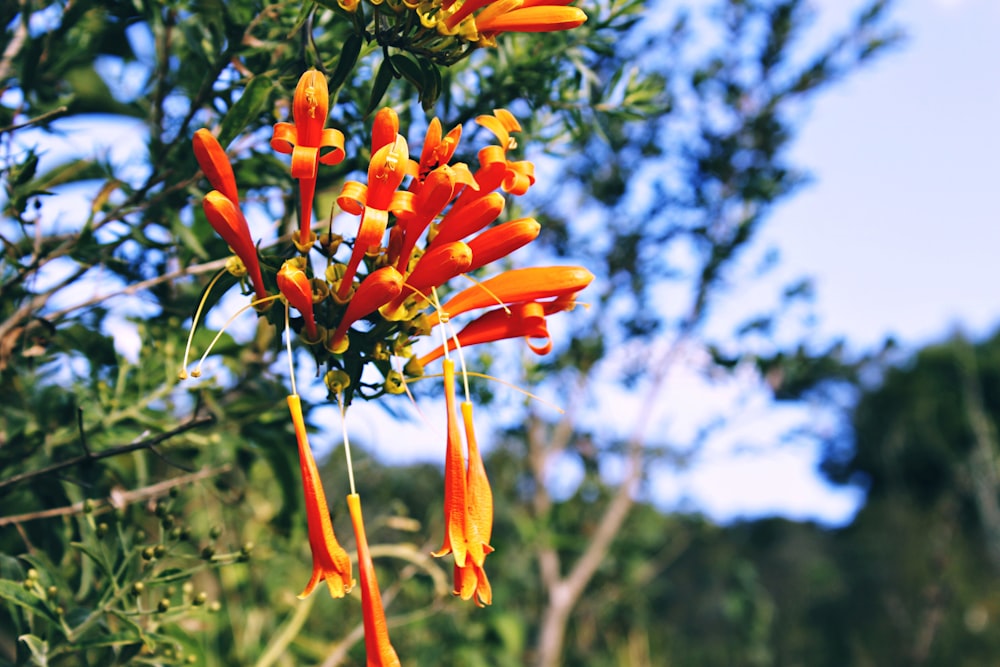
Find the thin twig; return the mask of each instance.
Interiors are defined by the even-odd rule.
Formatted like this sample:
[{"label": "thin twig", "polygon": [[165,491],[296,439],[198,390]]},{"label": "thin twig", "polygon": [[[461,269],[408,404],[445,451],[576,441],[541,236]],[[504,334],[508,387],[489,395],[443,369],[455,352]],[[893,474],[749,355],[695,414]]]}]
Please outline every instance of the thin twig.
[{"label": "thin twig", "polygon": [[38,469],[19,474],[5,480],[0,481],[0,490],[18,483],[57,472],[64,469],[142,449],[152,449],[157,445],[172,437],[214,422],[216,417],[210,416],[194,418],[170,430],[142,440],[124,445],[116,446],[100,452],[82,455]]},{"label": "thin twig", "polygon": [[[187,474],[134,490],[115,494],[112,499],[91,500],[94,514],[107,513],[119,507],[163,495],[173,488],[229,472],[232,467],[229,463],[215,468],[206,468]],[[83,513],[86,501],[81,501],[68,506],[4,517],[0,517],[0,527],[13,524],[18,526],[28,521]]]}]

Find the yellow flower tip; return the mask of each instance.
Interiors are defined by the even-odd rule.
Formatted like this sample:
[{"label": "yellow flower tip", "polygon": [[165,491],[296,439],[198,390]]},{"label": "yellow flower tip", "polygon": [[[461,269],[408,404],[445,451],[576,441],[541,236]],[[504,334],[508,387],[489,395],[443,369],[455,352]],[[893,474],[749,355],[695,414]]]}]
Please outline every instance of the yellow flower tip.
[{"label": "yellow flower tip", "polygon": [[317,236],[314,232],[310,230],[305,242],[301,242],[301,230],[294,230],[292,233],[291,239],[294,245],[299,252],[304,255],[308,254],[317,241]]},{"label": "yellow flower tip", "polygon": [[276,279],[279,291],[286,300],[302,314],[305,322],[305,340],[317,343],[321,340],[314,314],[312,283],[302,268],[304,257],[286,260],[277,273]]},{"label": "yellow flower tip", "polygon": [[476,605],[481,608],[492,604],[492,590],[484,569],[472,563],[463,568],[455,566],[454,571],[454,584],[453,595],[464,600],[474,599]]}]

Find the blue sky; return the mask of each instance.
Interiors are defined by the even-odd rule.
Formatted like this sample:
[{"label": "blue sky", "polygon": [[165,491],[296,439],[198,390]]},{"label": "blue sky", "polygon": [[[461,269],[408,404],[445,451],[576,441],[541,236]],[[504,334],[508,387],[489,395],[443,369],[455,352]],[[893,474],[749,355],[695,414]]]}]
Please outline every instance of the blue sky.
[{"label": "blue sky", "polygon": [[[1000,3],[996,0],[912,0],[898,3],[892,13],[909,36],[904,46],[822,94],[808,111],[792,154],[795,162],[811,171],[814,182],[776,210],[764,233],[763,245],[777,247],[782,252],[774,283],[812,275],[816,288],[814,339],[821,341],[844,337],[853,350],[872,348],[891,335],[909,350],[940,339],[957,329],[982,337],[1000,325],[1000,215],[996,196],[1000,191],[1000,39]],[[681,476],[666,476],[660,486],[661,500],[698,509],[721,521],[772,513],[839,524],[850,519],[862,496],[855,490],[829,488],[816,473],[817,449],[807,443],[755,451],[746,444],[764,441],[795,417],[763,409],[749,412],[728,442],[717,442],[711,455]],[[853,4],[826,0],[814,3],[819,10],[817,33],[844,23]]]}]

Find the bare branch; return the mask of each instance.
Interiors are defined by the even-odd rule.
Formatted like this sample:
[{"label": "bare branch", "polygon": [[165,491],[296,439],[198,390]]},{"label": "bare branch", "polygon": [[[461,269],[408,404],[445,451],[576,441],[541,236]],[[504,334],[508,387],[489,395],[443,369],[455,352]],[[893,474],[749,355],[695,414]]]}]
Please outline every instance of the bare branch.
[{"label": "bare branch", "polygon": [[[163,495],[173,488],[226,473],[233,467],[229,464],[216,467],[202,469],[192,473],[183,475],[134,490],[116,494],[113,499],[91,500],[94,514],[106,513],[123,505],[130,504]],[[81,501],[69,506],[9,516],[0,518],[0,527],[8,525],[19,525],[29,521],[83,513],[86,501]]]},{"label": "bare branch", "polygon": [[143,449],[152,449],[157,445],[175,436],[214,422],[216,417],[210,416],[194,418],[170,430],[139,441],[114,447],[99,452],[85,454],[38,469],[16,475],[0,482],[0,490],[13,485],[35,478],[55,473],[61,470],[96,461]]}]

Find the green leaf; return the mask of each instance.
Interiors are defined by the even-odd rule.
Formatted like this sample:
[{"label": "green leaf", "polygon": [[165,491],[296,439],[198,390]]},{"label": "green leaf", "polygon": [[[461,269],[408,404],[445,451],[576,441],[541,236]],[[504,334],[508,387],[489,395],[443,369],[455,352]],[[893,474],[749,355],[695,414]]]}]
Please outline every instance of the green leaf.
[{"label": "green leaf", "polygon": [[374,80],[370,98],[364,114],[366,116],[370,115],[378,106],[387,91],[394,74],[394,71],[391,62],[387,60],[383,60],[379,67]]},{"label": "green leaf", "polygon": [[352,33],[345,41],[341,50],[337,65],[330,79],[329,84],[331,92],[338,90],[346,81],[356,64],[363,44],[362,36],[356,33]]},{"label": "green leaf", "polygon": [[224,147],[228,146],[249,124],[264,109],[274,85],[270,78],[263,76],[254,76],[247,84],[242,94],[226,114],[221,123],[218,139],[219,143]]},{"label": "green leaf", "polygon": [[424,84],[424,76],[418,64],[409,57],[403,54],[390,56],[391,63],[395,71],[416,87],[418,91],[422,91]]},{"label": "green leaf", "polygon": [[71,542],[70,545],[88,556],[102,571],[107,577],[111,578],[114,576],[113,572],[101,554],[87,545],[80,542]]},{"label": "green leaf", "polygon": [[424,86],[420,91],[420,103],[425,112],[431,112],[441,94],[443,86],[442,77],[440,68],[430,60],[420,58],[418,61],[420,66],[423,71],[424,81]]},{"label": "green leaf", "polygon": [[48,619],[55,625],[59,622],[57,617],[40,598],[25,588],[21,582],[9,580],[0,580],[0,598],[35,613]]},{"label": "green leaf", "polygon": [[31,653],[34,664],[44,667],[48,665],[48,643],[37,636],[28,634],[17,637],[26,644]]}]

